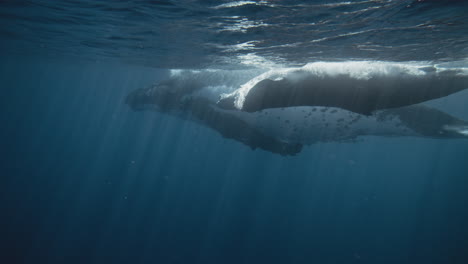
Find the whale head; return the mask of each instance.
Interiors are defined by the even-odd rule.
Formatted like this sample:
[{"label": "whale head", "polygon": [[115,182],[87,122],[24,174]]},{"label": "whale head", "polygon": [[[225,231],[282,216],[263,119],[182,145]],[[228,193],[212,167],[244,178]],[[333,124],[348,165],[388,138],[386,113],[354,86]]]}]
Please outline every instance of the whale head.
[{"label": "whale head", "polygon": [[146,110],[148,106],[153,105],[151,100],[149,99],[151,98],[146,95],[146,93],[145,89],[138,89],[131,92],[126,96],[125,100],[125,104],[129,105],[133,110],[137,111]]},{"label": "whale head", "polygon": [[153,110],[166,112],[178,107],[181,96],[177,91],[173,89],[168,85],[162,83],[160,84],[154,85],[148,88],[143,88],[137,89],[128,94],[125,99],[125,103],[130,106],[133,110],[137,111],[148,110]]}]

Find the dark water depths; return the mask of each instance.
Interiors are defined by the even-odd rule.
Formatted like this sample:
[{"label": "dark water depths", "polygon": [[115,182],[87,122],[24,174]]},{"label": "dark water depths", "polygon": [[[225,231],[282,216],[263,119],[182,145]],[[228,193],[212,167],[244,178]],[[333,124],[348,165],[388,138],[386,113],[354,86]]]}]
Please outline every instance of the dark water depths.
[{"label": "dark water depths", "polygon": [[[285,1],[268,1],[229,7],[218,1],[130,1],[108,4],[91,1],[3,1],[0,5],[0,90],[0,150],[0,263],[367,263],[468,263],[468,140],[446,140],[367,137],[356,143],[319,143],[306,148],[296,157],[284,157],[260,150],[252,150],[205,127],[157,112],[133,112],[123,102],[128,92],[169,77],[168,68],[231,67],[279,64],[296,65],[319,60],[334,61],[357,59],[448,62],[462,68],[467,54],[466,5],[460,1],[365,1],[356,3]],[[463,119],[468,120],[467,92],[462,92],[428,104]]]}]

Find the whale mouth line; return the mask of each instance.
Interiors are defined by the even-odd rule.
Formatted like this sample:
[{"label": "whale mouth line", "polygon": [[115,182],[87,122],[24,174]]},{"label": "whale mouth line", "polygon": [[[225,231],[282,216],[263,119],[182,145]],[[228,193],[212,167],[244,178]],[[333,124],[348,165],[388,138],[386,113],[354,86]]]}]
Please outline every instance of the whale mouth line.
[{"label": "whale mouth line", "polygon": [[461,126],[455,125],[446,125],[442,128],[444,128],[444,130],[457,133],[463,136],[464,136],[468,137],[468,125],[459,125]]}]

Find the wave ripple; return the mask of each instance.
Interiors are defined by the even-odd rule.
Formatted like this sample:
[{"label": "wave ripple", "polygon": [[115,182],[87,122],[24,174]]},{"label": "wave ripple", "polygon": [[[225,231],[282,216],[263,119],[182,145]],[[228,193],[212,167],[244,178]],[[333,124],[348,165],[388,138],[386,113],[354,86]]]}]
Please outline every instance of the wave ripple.
[{"label": "wave ripple", "polygon": [[262,58],[262,64],[266,61],[289,66],[303,65],[311,61],[376,60],[393,61],[415,61],[428,60],[440,62],[465,59],[468,52],[468,5],[462,1],[400,1],[382,0],[360,1],[293,1],[195,1],[191,0],[171,1],[151,1],[147,0],[111,2],[98,1],[44,1],[3,1],[0,5],[0,47],[4,53],[16,52],[49,55],[65,54],[99,58],[113,58],[167,68],[184,68],[207,67],[214,65],[253,65],[251,58]]}]

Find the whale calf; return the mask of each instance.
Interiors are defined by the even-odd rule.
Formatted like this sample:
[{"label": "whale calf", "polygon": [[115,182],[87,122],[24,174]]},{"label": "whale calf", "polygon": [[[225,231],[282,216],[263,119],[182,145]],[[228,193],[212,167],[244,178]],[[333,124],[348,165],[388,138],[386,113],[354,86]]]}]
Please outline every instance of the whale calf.
[{"label": "whale calf", "polygon": [[253,149],[260,148],[266,151],[283,155],[294,155],[298,153],[302,150],[302,144],[283,141],[262,132],[256,127],[249,124],[247,120],[240,118],[236,115],[236,111],[225,111],[216,107],[215,102],[202,96],[189,96],[165,89],[165,84],[163,87],[157,86],[145,89],[139,89],[134,91],[127,96],[125,101],[133,110],[152,110],[175,115],[181,118],[191,120],[215,130],[225,138],[233,139],[246,145]]},{"label": "whale calf", "polygon": [[267,109],[254,112],[222,109],[217,103],[218,95],[229,88],[219,89],[215,87],[198,83],[194,86],[190,81],[178,82],[174,80],[168,80],[147,88],[141,88],[133,91],[127,95],[125,101],[133,110],[153,110],[191,120],[217,131],[221,136],[235,140],[248,146],[253,149],[259,148],[274,153],[285,155],[294,155],[300,152],[303,146],[320,142],[351,142],[363,136],[383,136],[387,137],[408,136],[434,138],[451,138],[468,139],[468,122],[461,120],[434,108],[418,104],[404,107],[374,111],[369,115],[359,113],[338,107],[322,106],[304,106]]},{"label": "whale calf", "polygon": [[369,115],[375,111],[412,105],[439,98],[461,91],[468,88],[468,76],[464,71],[457,69],[442,69],[432,66],[419,66],[393,63],[369,62],[326,63],[312,63],[300,68],[272,70],[253,79],[234,92],[224,96],[217,104],[222,108],[232,110],[236,109],[248,112],[254,112],[266,109],[300,106],[323,106],[340,108],[364,115]]}]

